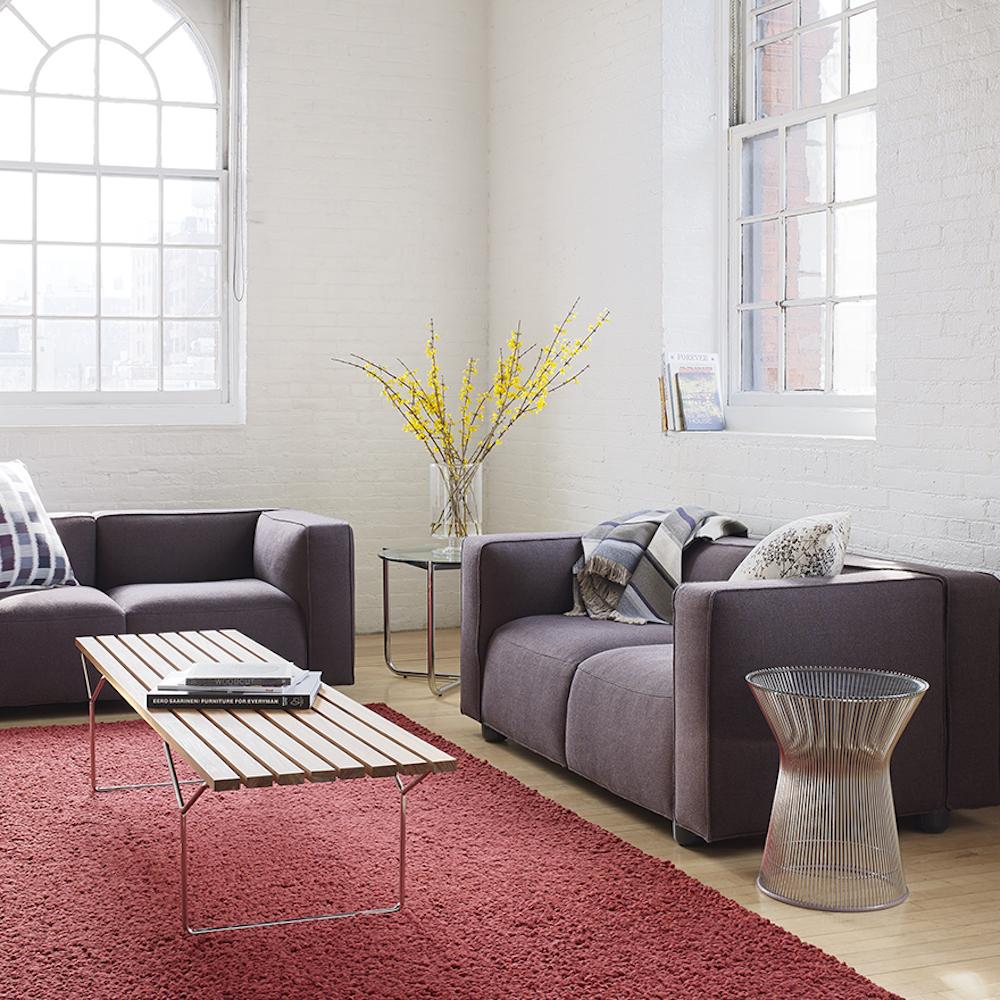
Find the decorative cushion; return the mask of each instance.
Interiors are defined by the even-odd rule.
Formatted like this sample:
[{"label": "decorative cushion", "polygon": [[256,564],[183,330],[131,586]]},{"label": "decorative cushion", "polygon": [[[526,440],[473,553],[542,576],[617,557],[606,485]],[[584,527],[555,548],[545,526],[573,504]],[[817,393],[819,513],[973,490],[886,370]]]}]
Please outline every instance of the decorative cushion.
[{"label": "decorative cushion", "polygon": [[842,571],[850,535],[851,517],[849,511],[802,518],[776,529],[759,542],[731,575],[731,580],[780,579],[806,577],[834,577]]},{"label": "decorative cushion", "polygon": [[21,461],[0,462],[0,590],[35,589],[77,584],[66,550],[40,499],[26,468]]}]

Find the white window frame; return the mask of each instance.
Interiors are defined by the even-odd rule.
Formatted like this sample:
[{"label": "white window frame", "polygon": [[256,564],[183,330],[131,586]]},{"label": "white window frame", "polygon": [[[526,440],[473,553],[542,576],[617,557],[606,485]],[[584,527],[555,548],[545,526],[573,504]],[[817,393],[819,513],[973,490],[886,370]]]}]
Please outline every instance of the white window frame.
[{"label": "white window frame", "polygon": [[[748,65],[754,19],[761,13],[781,7],[787,0],[777,0],[754,7],[749,0],[739,0],[736,21],[725,48],[728,79],[722,93],[740,96],[735,109],[727,99],[726,114],[738,122],[724,130],[724,179],[722,189],[726,198],[724,248],[725,269],[723,314],[726,318],[722,357],[727,399],[727,428],[736,431],[873,438],[875,430],[875,394],[858,395],[835,393],[830,390],[750,391],[742,389],[741,223],[749,219],[774,219],[817,211],[820,206],[741,217],[742,173],[742,140],[761,134],[778,131],[779,183],[783,192],[785,183],[785,133],[789,127],[823,117],[826,121],[826,148],[833,149],[835,116],[871,107],[877,109],[878,87],[807,108],[753,120],[753,71]],[[868,300],[871,296],[829,296],[795,301],[830,303],[825,341],[826,369],[832,379],[832,307],[835,303]],[[825,204],[828,214],[826,255],[828,274],[832,274],[834,229],[830,218],[831,206],[846,207],[877,201],[877,197]],[[845,89],[849,79],[849,47],[846,32],[841,45],[841,75]],[[844,21],[844,11],[808,24],[809,29]],[[847,13],[850,17],[877,8],[877,0],[853,6]],[[827,189],[830,199],[835,195],[833,180],[833,157],[827,156]],[[784,336],[779,342],[779,371],[784,378]],[[799,60],[793,59],[794,88],[799,91]],[[794,30],[769,36],[768,43],[794,34]],[[783,288],[775,305],[784,303]]]},{"label": "white window frame", "polygon": [[[34,110],[36,78],[45,59],[40,62],[31,83],[31,161],[0,161],[0,168],[33,173],[37,185],[37,173],[83,174],[97,178],[97,214],[100,221],[101,176],[209,178],[220,181],[220,269],[223,276],[219,319],[218,388],[209,390],[148,391],[0,392],[0,426],[224,425],[245,423],[244,349],[245,315],[242,298],[235,297],[233,259],[246,260],[240,244],[245,230],[235,213],[243,211],[241,165],[243,115],[239,111],[244,98],[244,40],[239,26],[240,0],[230,5],[229,80],[221,79],[218,62],[196,21],[176,2],[157,0],[173,10],[184,25],[188,26],[205,60],[217,95],[216,104],[125,98],[94,98],[65,95],[67,99],[94,100],[96,143],[98,111],[101,103],[156,104],[158,123],[164,106],[214,109],[217,114],[217,168],[207,169],[103,166],[96,157],[93,164],[42,163],[34,159]],[[160,380],[163,385],[163,285],[161,272]],[[162,229],[159,242],[144,245],[163,252],[164,247],[186,249],[188,244],[164,244]],[[98,227],[97,284],[100,289],[101,246],[100,235]],[[37,233],[37,196],[33,204],[33,233]],[[100,372],[100,326],[98,322],[97,363]],[[67,39],[53,46],[47,56],[74,39]],[[37,253],[35,238],[28,241],[6,241],[30,244]],[[157,129],[158,160],[162,133]],[[163,218],[162,184],[160,188],[160,214]],[[0,0],[0,10],[7,6],[10,0]],[[33,351],[37,350],[37,333],[33,338]],[[181,29],[176,24],[166,34]],[[133,48],[115,37],[116,43]],[[100,45],[96,55],[99,70]],[[33,302],[32,319],[37,315]],[[33,363],[33,379],[38,375]]]}]

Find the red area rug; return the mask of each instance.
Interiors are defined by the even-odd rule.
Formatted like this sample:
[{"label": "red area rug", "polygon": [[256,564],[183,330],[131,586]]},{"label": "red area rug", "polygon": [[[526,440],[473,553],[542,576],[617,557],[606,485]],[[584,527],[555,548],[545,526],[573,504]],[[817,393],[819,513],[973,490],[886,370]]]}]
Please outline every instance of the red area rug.
[{"label": "red area rug", "polygon": [[[95,795],[87,793],[87,728],[75,726],[0,730],[0,996],[7,1000],[302,1000],[314,998],[381,1000],[525,1000],[653,1000],[886,1000],[891,996],[849,968],[663,862],[651,858],[383,706],[375,708],[460,758],[458,772],[428,778],[409,798],[408,904],[403,913],[190,938],[180,931],[177,872],[178,818],[172,792],[164,789]],[[394,900],[397,821],[395,786],[384,779],[205,794],[189,813],[193,922],[200,925],[351,908]],[[99,774],[103,782],[164,780],[163,746],[142,722],[102,724],[98,732]]]}]

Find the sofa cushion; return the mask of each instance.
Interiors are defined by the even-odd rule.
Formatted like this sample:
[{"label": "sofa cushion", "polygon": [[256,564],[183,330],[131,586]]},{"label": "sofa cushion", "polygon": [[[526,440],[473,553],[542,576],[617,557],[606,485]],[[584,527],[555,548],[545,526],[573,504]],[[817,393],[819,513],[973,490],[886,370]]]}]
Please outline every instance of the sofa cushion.
[{"label": "sofa cushion", "polygon": [[24,463],[15,460],[0,463],[0,590],[40,589],[77,584],[65,547],[44,506]]},{"label": "sofa cushion", "polygon": [[54,525],[64,545],[78,583],[87,587],[95,587],[96,575],[96,523],[93,515],[88,513],[58,513],[51,516]]},{"label": "sofa cushion", "polygon": [[674,776],[673,645],[650,645],[604,651],[584,660],[575,672],[569,694],[566,722],[566,761],[568,768],[619,795],[664,816],[672,817]]},{"label": "sofa cushion", "polygon": [[73,642],[77,636],[121,633],[125,630],[125,617],[120,607],[108,596],[92,587],[76,586],[10,594],[0,599],[0,705],[15,706],[84,702],[87,698],[79,653]]},{"label": "sofa cushion", "polygon": [[482,721],[519,743],[560,764],[565,764],[566,706],[574,673],[582,661],[604,650],[630,646],[670,644],[674,629],[668,625],[630,625],[614,622],[559,615],[541,615],[523,618],[507,623],[495,632],[489,645],[483,671],[482,694]]},{"label": "sofa cushion", "polygon": [[195,583],[137,583],[112,588],[108,595],[124,610],[127,633],[140,633],[230,628],[239,630],[284,657],[303,667],[308,666],[303,618],[298,605],[282,591],[256,578]]},{"label": "sofa cushion", "polygon": [[762,539],[733,572],[730,580],[766,580],[814,577],[835,577],[843,570],[851,528],[851,516],[848,511],[800,518],[777,529]]},{"label": "sofa cushion", "polygon": [[179,583],[242,579],[253,576],[253,548],[259,510],[227,511],[97,513],[97,584],[105,590],[129,584],[148,583]]}]

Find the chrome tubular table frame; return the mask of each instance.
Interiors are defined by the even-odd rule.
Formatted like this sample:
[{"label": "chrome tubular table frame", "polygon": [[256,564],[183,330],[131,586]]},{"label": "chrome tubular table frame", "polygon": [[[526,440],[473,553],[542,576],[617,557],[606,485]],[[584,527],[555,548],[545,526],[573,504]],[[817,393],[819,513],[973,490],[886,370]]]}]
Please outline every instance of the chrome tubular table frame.
[{"label": "chrome tubular table frame", "polygon": [[[461,684],[460,674],[437,673],[435,669],[435,609],[434,592],[435,564],[432,558],[425,562],[390,559],[382,556],[384,659],[387,667],[397,676],[426,678],[431,692],[439,698]],[[427,592],[426,598],[427,610],[426,671],[409,670],[398,667],[392,659],[391,639],[389,567],[390,561],[398,561],[426,570]],[[459,564],[437,564],[437,569],[459,569]],[[441,685],[437,683],[438,678],[447,682]]]},{"label": "chrome tubular table frame", "polygon": [[[86,660],[81,656],[89,701],[90,782],[93,792],[111,792],[155,788],[173,788],[180,817],[180,894],[182,927],[188,933],[194,936],[222,932],[355,917],[393,914],[403,910],[406,898],[406,795],[429,775],[426,771],[405,784],[397,773],[394,778],[399,794],[399,849],[398,900],[392,904],[345,911],[203,927],[191,927],[188,909],[188,873],[187,814],[209,786],[200,779],[179,779],[170,745],[163,742],[170,780],[163,782],[98,786],[96,779],[95,724],[95,702],[106,682],[104,677],[92,688]],[[181,785],[197,785],[195,789],[185,801]]]}]

